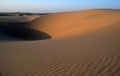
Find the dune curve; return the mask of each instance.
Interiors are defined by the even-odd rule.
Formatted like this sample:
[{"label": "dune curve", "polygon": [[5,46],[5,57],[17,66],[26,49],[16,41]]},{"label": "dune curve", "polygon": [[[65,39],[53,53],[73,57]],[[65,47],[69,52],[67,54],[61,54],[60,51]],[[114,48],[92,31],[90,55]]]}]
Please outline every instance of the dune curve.
[{"label": "dune curve", "polygon": [[[78,34],[81,34],[87,32],[91,32],[88,30],[93,30],[95,26],[96,27],[98,27],[102,22],[102,25],[107,25],[108,22],[108,26],[110,24],[109,21],[111,18],[111,21],[115,21],[113,23],[116,21],[116,23],[119,22],[119,11],[113,10],[86,10],[84,11],[71,12],[63,13],[59,13],[51,15],[50,15],[43,17],[40,18],[35,21],[31,22],[31,28],[38,29],[36,30],[41,30],[51,35],[53,39],[54,38],[57,38],[70,36]],[[116,20],[114,20],[115,18]],[[105,19],[107,20],[104,20]],[[112,22],[111,23],[112,25]]]}]

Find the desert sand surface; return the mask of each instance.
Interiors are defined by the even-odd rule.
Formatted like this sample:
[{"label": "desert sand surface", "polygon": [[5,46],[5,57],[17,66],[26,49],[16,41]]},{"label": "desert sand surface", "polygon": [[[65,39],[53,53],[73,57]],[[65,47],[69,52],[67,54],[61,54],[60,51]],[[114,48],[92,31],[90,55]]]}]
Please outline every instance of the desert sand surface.
[{"label": "desert sand surface", "polygon": [[36,19],[40,17],[40,15],[33,15],[31,16],[0,16],[0,22],[6,22],[19,23],[29,22]]},{"label": "desert sand surface", "polygon": [[[40,31],[50,36],[50,38],[45,40],[27,40],[19,40],[13,41],[15,40],[5,41],[0,41],[0,75],[3,76],[120,76],[120,11],[118,10],[104,10],[100,9],[102,10],[89,10],[70,12],[52,14],[41,17],[28,23],[23,26],[25,27],[34,30]],[[23,29],[22,27],[20,30],[23,32],[21,29]]]}]

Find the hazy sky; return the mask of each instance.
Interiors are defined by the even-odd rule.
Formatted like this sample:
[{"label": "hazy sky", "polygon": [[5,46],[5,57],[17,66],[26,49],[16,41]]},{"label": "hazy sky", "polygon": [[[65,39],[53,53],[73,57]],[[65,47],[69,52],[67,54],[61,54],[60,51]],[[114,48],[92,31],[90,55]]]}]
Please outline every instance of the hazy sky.
[{"label": "hazy sky", "polygon": [[120,9],[120,0],[0,0],[0,12],[57,12],[68,11],[77,10],[92,9],[100,9],[98,8],[103,9],[101,8],[108,9]]}]

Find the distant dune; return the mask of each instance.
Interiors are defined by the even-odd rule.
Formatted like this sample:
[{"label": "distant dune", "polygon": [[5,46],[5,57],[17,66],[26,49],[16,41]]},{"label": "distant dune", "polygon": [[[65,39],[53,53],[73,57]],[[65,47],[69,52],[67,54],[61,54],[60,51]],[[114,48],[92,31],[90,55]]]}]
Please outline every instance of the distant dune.
[{"label": "distant dune", "polygon": [[28,22],[29,22],[36,19],[40,17],[40,15],[34,15],[32,16],[0,16],[0,22],[9,22],[16,23],[20,23],[23,22],[21,23]]},{"label": "distant dune", "polygon": [[27,28],[26,29],[26,30],[31,29],[31,31],[36,30],[36,31],[40,31],[51,36],[51,39],[46,40],[28,41],[1,41],[0,46],[0,75],[3,76],[120,76],[120,11],[118,10],[104,10],[100,9],[102,10],[88,10],[72,12],[67,12],[61,13],[51,14],[41,17],[26,24],[21,28],[19,30],[19,34],[21,29],[22,33],[23,33],[23,27]]}]

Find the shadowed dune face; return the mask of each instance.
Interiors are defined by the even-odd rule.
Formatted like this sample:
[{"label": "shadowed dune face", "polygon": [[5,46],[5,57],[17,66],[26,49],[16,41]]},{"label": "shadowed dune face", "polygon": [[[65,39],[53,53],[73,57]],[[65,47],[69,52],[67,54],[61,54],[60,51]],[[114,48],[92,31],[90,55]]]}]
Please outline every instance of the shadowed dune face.
[{"label": "shadowed dune face", "polygon": [[0,40],[42,40],[51,38],[51,36],[41,31],[39,31],[29,28],[25,27],[27,26],[27,23],[0,23]]}]

